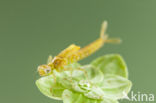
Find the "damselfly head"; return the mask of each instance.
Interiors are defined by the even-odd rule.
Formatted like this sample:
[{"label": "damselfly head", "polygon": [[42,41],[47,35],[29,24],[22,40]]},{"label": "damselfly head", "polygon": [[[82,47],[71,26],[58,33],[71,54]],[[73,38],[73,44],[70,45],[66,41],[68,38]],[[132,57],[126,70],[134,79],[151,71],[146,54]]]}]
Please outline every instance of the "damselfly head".
[{"label": "damselfly head", "polygon": [[38,69],[37,69],[41,77],[42,76],[46,76],[52,73],[52,70],[50,66],[46,65],[42,65],[38,66]]}]

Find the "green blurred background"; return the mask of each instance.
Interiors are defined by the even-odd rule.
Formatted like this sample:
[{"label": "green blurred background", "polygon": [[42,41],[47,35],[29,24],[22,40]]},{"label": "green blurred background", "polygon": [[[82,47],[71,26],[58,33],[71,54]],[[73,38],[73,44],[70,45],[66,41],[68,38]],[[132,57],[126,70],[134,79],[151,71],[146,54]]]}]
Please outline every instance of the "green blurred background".
[{"label": "green blurred background", "polygon": [[[124,58],[128,66],[129,70],[129,79],[133,82],[133,86],[132,90],[137,93],[138,91],[142,93],[151,93],[156,95],[156,84],[155,80],[156,76],[156,45],[156,0],[1,0],[0,3],[0,103],[63,103],[60,101],[56,101],[49,98],[41,94],[37,88],[35,82],[39,77],[37,71],[37,66],[41,64],[46,63],[49,54],[55,55],[72,43],[79,45],[84,46],[91,42],[99,37],[99,32],[101,24],[103,20],[107,20],[109,24],[107,33],[109,33],[111,37],[119,37],[123,40],[122,44],[118,45],[107,44],[103,48],[93,55],[82,61],[81,62],[82,64],[86,64],[97,57],[105,54],[116,53],[121,54]],[[121,103],[134,103],[127,100],[121,100]]]}]

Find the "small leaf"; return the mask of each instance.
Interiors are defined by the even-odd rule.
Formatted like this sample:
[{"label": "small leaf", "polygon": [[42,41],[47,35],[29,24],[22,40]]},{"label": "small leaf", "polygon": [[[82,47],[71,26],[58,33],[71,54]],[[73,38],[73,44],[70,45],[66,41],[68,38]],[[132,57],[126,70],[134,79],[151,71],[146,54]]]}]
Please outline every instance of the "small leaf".
[{"label": "small leaf", "polygon": [[54,99],[61,100],[62,96],[62,92],[63,92],[65,88],[58,83],[54,81],[53,77],[51,74],[50,76],[46,76],[41,78],[36,81],[36,84],[39,89],[41,92],[42,93],[47,96]]},{"label": "small leaf", "polygon": [[[104,78],[103,83],[102,81],[100,85],[96,84],[93,85],[89,84],[89,83],[87,84],[92,86],[88,87],[90,89],[86,89],[86,92],[83,92],[84,95],[89,98],[94,99],[101,99],[108,98],[112,99],[112,98],[116,100],[121,99],[123,99],[125,96],[126,93],[127,95],[130,90],[132,85],[130,81],[125,78],[123,78],[123,77],[111,74],[108,74],[104,76]],[[85,88],[83,87],[81,86],[81,88]]]},{"label": "small leaf", "polygon": [[[116,99],[116,100],[119,99],[125,98],[124,97],[126,93],[127,95],[130,90],[132,85],[132,84],[129,80],[120,76],[115,75],[111,74],[108,74],[104,76],[104,79],[101,85],[97,86],[100,87],[103,92],[100,92],[104,97]],[[93,93],[92,95],[96,93],[97,90],[95,89],[91,89],[94,90],[89,92]]]},{"label": "small leaf", "polygon": [[106,55],[98,58],[91,63],[92,65],[101,70],[104,74],[104,75],[107,74],[113,74],[118,75],[123,77],[128,78],[128,74],[127,67],[123,59],[120,55],[116,54],[108,54],[110,55]]}]

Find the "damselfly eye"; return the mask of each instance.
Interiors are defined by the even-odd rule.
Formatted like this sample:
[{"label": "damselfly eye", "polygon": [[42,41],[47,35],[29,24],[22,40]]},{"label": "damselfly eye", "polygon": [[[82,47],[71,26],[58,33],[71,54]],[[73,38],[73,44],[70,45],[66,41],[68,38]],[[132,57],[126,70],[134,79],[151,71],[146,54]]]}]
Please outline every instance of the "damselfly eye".
[{"label": "damselfly eye", "polygon": [[49,75],[49,74],[51,71],[51,67],[47,65],[41,65],[38,67],[38,71],[40,75],[40,76],[44,76]]},{"label": "damselfly eye", "polygon": [[45,73],[47,74],[51,72],[51,69],[50,68],[46,68],[45,70],[44,68]]}]

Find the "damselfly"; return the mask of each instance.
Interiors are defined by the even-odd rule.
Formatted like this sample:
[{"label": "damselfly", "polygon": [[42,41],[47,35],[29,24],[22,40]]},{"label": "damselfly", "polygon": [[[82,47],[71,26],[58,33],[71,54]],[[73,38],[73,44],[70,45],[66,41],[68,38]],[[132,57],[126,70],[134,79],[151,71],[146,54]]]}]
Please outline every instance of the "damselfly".
[{"label": "damselfly", "polygon": [[38,71],[40,75],[40,76],[44,76],[48,75],[53,74],[53,70],[55,70],[59,71],[64,70],[64,67],[68,65],[83,59],[87,57],[92,54],[104,45],[104,43],[119,43],[120,41],[120,39],[108,39],[108,35],[105,32],[107,28],[107,23],[105,20],[102,24],[100,35],[100,37],[96,40],[88,45],[82,48],[79,48],[81,47],[74,44],[72,44],[65,49],[63,51],[53,58],[51,56],[48,58],[48,62],[49,63],[38,66]]}]

